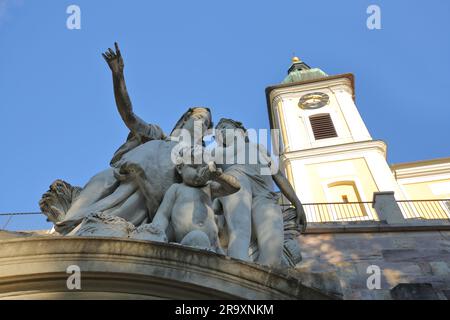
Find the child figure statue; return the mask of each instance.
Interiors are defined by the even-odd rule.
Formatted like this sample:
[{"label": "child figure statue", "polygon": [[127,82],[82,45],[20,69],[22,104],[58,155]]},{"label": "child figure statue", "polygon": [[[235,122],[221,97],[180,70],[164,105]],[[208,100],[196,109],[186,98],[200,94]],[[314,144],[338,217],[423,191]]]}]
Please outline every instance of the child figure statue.
[{"label": "child figure statue", "polygon": [[[166,242],[173,237],[176,242],[182,245],[190,246],[213,251],[217,253],[224,254],[219,244],[218,227],[215,220],[215,215],[211,202],[216,198],[232,194],[239,191],[240,187],[238,180],[231,176],[223,173],[221,169],[217,168],[214,162],[198,164],[194,164],[194,158],[204,151],[200,146],[182,148],[177,156],[176,169],[183,183],[173,184],[165,194],[162,203],[157,211],[151,224],[140,226],[131,238]],[[150,191],[151,186],[146,183],[145,172],[138,166],[133,164],[121,168],[134,176],[144,196]],[[168,230],[172,231],[174,235],[168,235]]]}]

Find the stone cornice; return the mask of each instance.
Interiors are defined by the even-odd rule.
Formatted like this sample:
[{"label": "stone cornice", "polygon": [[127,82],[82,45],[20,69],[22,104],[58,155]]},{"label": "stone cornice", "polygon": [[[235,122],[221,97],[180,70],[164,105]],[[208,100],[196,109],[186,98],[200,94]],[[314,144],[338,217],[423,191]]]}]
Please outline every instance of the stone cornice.
[{"label": "stone cornice", "polygon": [[[309,274],[294,274],[286,269],[272,269],[209,252],[179,245],[153,242],[114,238],[48,237],[31,237],[0,241],[0,299],[78,299],[107,298],[112,299],[135,298],[152,299],[156,298],[179,299],[319,299],[337,298],[339,294],[332,296],[310,286]],[[67,266],[77,265],[81,271],[82,291],[75,292],[68,289],[66,283],[68,277]]]},{"label": "stone cornice", "polygon": [[395,164],[390,166],[397,179],[401,179],[418,177],[442,174],[450,174],[450,158],[443,158],[441,159],[437,159],[422,161],[413,162],[407,163]]}]

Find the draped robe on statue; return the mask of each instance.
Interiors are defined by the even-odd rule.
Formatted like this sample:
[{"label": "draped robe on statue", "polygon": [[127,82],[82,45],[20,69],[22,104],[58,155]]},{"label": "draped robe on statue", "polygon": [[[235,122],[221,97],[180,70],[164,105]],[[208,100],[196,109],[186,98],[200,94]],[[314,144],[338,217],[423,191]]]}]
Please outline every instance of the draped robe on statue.
[{"label": "draped robe on statue", "polygon": [[[136,226],[142,225],[151,221],[160,204],[165,193],[171,185],[177,181],[175,170],[175,165],[171,160],[171,152],[178,142],[167,139],[161,129],[155,125],[149,125],[137,135],[130,133],[126,143],[117,150],[111,162],[111,167],[93,177],[83,189],[82,194],[72,204],[63,221],[56,223],[56,230],[61,233],[66,234],[73,230],[88,215],[99,212],[123,218]],[[146,199],[134,181],[119,181],[113,172],[118,172],[121,166],[126,162],[139,164],[144,170],[149,181],[153,187],[152,199]]]}]

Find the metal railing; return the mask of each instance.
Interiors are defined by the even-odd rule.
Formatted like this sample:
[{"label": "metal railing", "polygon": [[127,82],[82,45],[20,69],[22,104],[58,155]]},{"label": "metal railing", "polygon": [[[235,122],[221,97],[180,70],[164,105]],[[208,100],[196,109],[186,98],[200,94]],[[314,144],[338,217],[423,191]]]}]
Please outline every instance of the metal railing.
[{"label": "metal railing", "polygon": [[[347,203],[308,203],[303,205],[308,222],[335,222],[358,221],[379,221],[375,211],[372,207],[372,202],[349,202]],[[40,215],[44,218],[43,213],[5,213],[0,215],[0,230],[6,230],[10,223],[19,217]],[[17,226],[13,229],[20,230],[25,230],[28,228],[21,228]],[[291,205],[282,205],[286,207]]]},{"label": "metal railing", "polygon": [[397,201],[405,219],[412,219],[435,220],[446,220],[450,219],[450,199],[442,199],[440,200],[407,200]]},{"label": "metal railing", "polygon": [[40,218],[39,220],[45,221],[47,219],[43,213],[39,212],[23,212],[19,213],[0,213],[0,230],[13,230],[11,229],[25,231],[28,229],[33,231],[37,229],[32,226],[26,227],[27,223],[22,219],[28,219],[32,216]]},{"label": "metal railing", "polygon": [[308,203],[303,205],[308,222],[315,222],[319,223],[328,222],[336,222],[359,221],[379,221],[378,217],[372,206],[372,202],[343,202],[341,203]]},{"label": "metal railing", "polygon": [[[303,206],[308,222],[318,223],[333,222],[372,221],[379,221],[378,215],[373,207],[373,202],[343,202],[339,203],[309,203],[303,204]],[[443,199],[441,200],[402,200],[397,202],[405,219],[438,220],[450,220],[450,199]],[[14,229],[17,230],[37,230],[33,226],[25,227],[24,220],[17,223],[18,218],[28,218],[31,216],[41,216],[42,221],[47,218],[41,213],[36,212],[32,213],[0,213],[0,230]],[[291,206],[282,204],[283,208]],[[15,225],[11,226],[15,221]],[[45,225],[50,226],[50,224]]]}]

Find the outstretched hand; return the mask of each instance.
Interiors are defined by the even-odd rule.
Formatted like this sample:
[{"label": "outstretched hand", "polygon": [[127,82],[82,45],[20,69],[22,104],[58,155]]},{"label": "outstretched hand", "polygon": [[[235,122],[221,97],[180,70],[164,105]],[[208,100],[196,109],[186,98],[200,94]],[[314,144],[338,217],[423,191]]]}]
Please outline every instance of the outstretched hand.
[{"label": "outstretched hand", "polygon": [[115,51],[110,48],[105,52],[101,54],[109,66],[114,75],[118,75],[122,73],[123,73],[124,65],[123,59],[118,45],[116,41],[115,43],[115,47],[116,51]]}]

